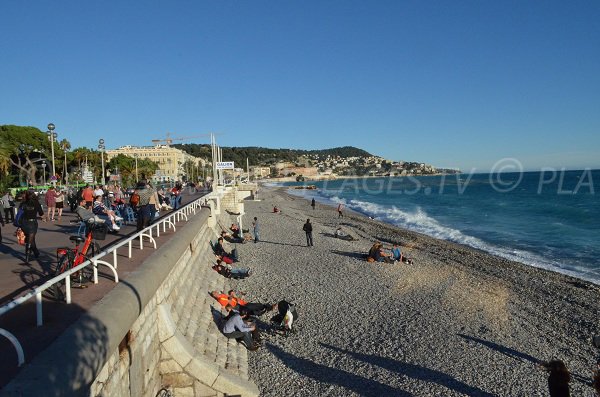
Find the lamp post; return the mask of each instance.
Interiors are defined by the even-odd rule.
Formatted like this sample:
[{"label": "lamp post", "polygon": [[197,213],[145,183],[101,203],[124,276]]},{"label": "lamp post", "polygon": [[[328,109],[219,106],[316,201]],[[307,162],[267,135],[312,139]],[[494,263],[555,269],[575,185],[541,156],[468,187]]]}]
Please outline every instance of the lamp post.
[{"label": "lamp post", "polygon": [[55,141],[57,137],[57,133],[54,132],[55,126],[53,123],[49,123],[47,127],[48,129],[47,134],[50,141],[51,146],[52,166],[52,175],[55,176],[56,174],[55,166],[54,149],[54,141]]},{"label": "lamp post", "polygon": [[105,147],[104,143],[105,143],[104,139],[99,139],[99,141],[98,148],[101,154],[102,175],[101,180],[101,185],[104,186],[105,178],[104,158],[104,153]]},{"label": "lamp post", "polygon": [[63,144],[62,148],[64,152],[64,163],[63,180],[65,185],[69,184],[68,183],[68,174],[67,159],[67,155],[68,149],[66,144]]},{"label": "lamp post", "polygon": [[45,174],[46,162],[44,161],[42,161],[43,173],[43,184],[45,187],[46,183],[46,178]]}]

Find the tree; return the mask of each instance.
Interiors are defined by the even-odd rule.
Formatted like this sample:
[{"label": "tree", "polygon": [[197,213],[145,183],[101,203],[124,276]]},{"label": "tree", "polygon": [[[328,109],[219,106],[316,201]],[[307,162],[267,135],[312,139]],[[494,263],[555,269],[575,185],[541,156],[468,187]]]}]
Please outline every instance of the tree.
[{"label": "tree", "polygon": [[12,125],[0,125],[0,142],[3,143],[4,151],[8,153],[8,159],[15,173],[20,179],[24,177],[28,180],[35,181],[38,167],[37,163],[47,159],[50,152],[50,143],[45,133],[34,127],[24,127]]}]

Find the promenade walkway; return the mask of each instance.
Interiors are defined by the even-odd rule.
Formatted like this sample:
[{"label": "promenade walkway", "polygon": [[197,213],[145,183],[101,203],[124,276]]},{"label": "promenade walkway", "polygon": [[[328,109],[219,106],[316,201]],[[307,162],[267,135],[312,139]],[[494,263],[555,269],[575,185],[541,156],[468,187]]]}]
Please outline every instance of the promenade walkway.
[{"label": "promenade walkway", "polygon": [[[72,246],[69,236],[77,233],[78,225],[69,223],[77,217],[66,209],[60,222],[39,222],[39,229],[36,240],[41,254],[39,258],[31,260],[28,264],[24,262],[24,247],[17,244],[14,234],[15,229],[11,224],[2,228],[3,242],[0,246],[0,307],[14,299],[24,295],[54,276],[57,259],[55,254],[58,247]],[[68,305],[63,302],[58,302],[48,293],[44,298],[43,311],[44,325],[36,328],[35,302],[33,300],[0,317],[0,328],[6,329],[18,338],[24,349],[26,361],[30,361],[47,346],[83,313],[91,307],[116,285],[111,272],[106,268],[98,267],[99,283],[95,285],[91,283],[87,284],[87,288],[72,290],[72,304]],[[135,270],[155,250],[150,246],[146,245],[143,250],[139,250],[139,244],[136,239],[133,243],[134,252],[132,258],[127,258],[127,249],[123,248],[118,251],[119,262],[118,271],[120,280],[126,282],[128,274]],[[7,384],[19,370],[17,366],[17,354],[14,348],[6,338],[0,338],[0,388]],[[135,225],[124,225],[117,235],[108,234],[106,240],[98,241],[102,248],[121,240],[136,232]],[[160,237],[155,237],[158,248],[173,236],[174,232],[168,229],[165,233],[161,233]],[[183,194],[183,205],[206,194],[207,192]],[[183,220],[175,225],[178,229],[186,225]]]}]

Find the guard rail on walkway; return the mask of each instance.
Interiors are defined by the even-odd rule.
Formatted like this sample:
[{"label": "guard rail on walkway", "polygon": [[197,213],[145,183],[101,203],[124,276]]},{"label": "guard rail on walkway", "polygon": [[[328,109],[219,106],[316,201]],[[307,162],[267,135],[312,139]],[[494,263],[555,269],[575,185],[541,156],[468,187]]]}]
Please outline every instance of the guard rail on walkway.
[{"label": "guard rail on walkway", "polygon": [[[166,232],[167,228],[176,231],[175,222],[185,219],[187,222],[189,214],[195,214],[202,205],[209,203],[208,200],[219,200],[219,195],[215,193],[210,193],[182,206],[182,207],[167,216],[159,218],[156,222],[126,239],[103,250],[93,257],[81,264],[47,281],[21,297],[17,298],[0,308],[0,316],[5,314],[30,300],[35,298],[36,308],[36,323],[38,327],[43,325],[42,293],[55,284],[64,280],[66,287],[66,303],[71,304],[71,275],[87,266],[93,266],[93,283],[98,284],[98,265],[104,265],[112,271],[115,283],[119,283],[117,256],[117,250],[126,245],[128,246],[128,258],[132,258],[133,248],[132,242],[139,238],[139,249],[143,251],[145,238],[156,248],[155,234],[159,238],[161,231]],[[17,351],[18,366],[22,366],[26,360],[22,346],[16,337],[7,330],[0,328],[0,334],[8,339]],[[102,259],[111,254],[114,260],[112,264]]]}]

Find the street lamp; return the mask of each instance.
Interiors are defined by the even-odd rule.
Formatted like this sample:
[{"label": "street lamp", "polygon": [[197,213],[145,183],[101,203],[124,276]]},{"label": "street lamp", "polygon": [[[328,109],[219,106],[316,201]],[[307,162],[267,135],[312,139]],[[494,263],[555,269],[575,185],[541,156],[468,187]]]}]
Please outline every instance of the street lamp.
[{"label": "street lamp", "polygon": [[101,157],[102,171],[101,185],[104,186],[105,178],[104,158],[104,153],[105,147],[104,143],[105,143],[104,139],[99,139],[98,149],[99,149],[101,153]]},{"label": "street lamp", "polygon": [[55,176],[56,174],[55,166],[54,149],[54,141],[55,141],[57,137],[57,133],[54,132],[55,126],[53,123],[49,123],[47,127],[48,128],[47,135],[50,141],[51,146],[52,164],[52,175]]},{"label": "street lamp", "polygon": [[66,144],[64,144],[63,143],[62,148],[64,152],[64,165],[63,180],[65,185],[69,184],[68,183],[68,174],[67,159],[67,155],[68,149]]},{"label": "street lamp", "polygon": [[44,161],[42,161],[43,173],[43,184],[45,187],[46,183],[46,178],[45,174],[46,162]]}]

